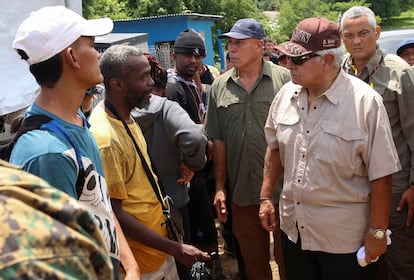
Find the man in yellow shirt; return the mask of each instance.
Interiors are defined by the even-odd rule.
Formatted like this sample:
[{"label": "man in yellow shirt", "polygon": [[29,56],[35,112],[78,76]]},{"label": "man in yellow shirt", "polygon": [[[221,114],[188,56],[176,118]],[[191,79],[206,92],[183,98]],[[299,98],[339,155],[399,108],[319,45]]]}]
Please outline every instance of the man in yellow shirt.
[{"label": "man in yellow shirt", "polygon": [[[97,105],[90,117],[91,129],[99,147],[112,204],[115,213],[118,218],[141,270],[141,280],[164,278],[174,280],[178,279],[174,258],[185,265],[190,267],[196,260],[208,260],[208,255],[192,246],[176,242],[167,238],[167,231],[161,203],[157,197],[159,190],[156,177],[152,169],[145,140],[140,128],[134,121],[130,114],[131,110],[136,107],[142,107],[148,104],[151,91],[154,83],[150,75],[150,66],[148,60],[142,52],[131,46],[116,45],[107,49],[102,55],[100,64],[106,90],[106,99]],[[153,186],[150,181],[150,177],[154,178],[157,186]],[[138,152],[142,153],[143,162]],[[149,167],[146,172],[145,162]]]}]

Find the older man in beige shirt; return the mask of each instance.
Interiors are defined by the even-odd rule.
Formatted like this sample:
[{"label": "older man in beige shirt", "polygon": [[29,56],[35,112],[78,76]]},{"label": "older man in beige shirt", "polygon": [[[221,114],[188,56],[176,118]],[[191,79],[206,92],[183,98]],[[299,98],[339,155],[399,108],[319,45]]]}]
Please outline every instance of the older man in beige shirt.
[{"label": "older man in beige shirt", "polygon": [[280,174],[284,174],[283,190],[280,200],[280,216],[285,260],[288,279],[326,280],[331,279],[359,279],[366,276],[370,269],[358,267],[356,253],[363,244],[366,250],[365,262],[370,263],[386,251],[386,234],[391,193],[391,175],[400,169],[398,157],[392,138],[389,121],[381,97],[364,82],[345,73],[341,68],[342,52],[338,24],[322,18],[309,18],[300,22],[293,33],[291,40],[278,47],[289,59],[287,66],[291,73],[292,82],[286,84],[276,96],[271,106],[265,128],[268,147],[265,159],[264,178],[261,193],[261,205],[259,215],[264,228],[271,231],[276,227],[273,215],[274,207],[268,200],[273,194],[274,183]]}]

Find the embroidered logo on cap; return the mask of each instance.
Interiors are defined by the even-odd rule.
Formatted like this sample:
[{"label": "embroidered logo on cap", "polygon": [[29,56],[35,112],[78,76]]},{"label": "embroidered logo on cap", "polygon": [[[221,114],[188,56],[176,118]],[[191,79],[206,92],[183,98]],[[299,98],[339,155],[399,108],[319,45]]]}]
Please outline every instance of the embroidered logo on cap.
[{"label": "embroidered logo on cap", "polygon": [[312,35],[308,32],[304,31],[300,29],[295,29],[293,34],[293,38],[292,39],[296,40],[294,41],[302,42],[306,44],[308,44],[310,39],[311,39]]},{"label": "embroidered logo on cap", "polygon": [[336,40],[334,39],[324,39],[322,43],[322,46],[325,48],[334,48],[336,45]]}]

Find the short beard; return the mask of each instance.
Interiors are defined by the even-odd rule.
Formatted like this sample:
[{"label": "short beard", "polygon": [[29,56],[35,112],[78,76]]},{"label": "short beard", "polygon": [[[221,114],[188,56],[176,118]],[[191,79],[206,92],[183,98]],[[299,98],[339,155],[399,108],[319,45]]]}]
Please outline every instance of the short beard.
[{"label": "short beard", "polygon": [[145,97],[143,98],[142,99],[137,106],[137,108],[142,109],[147,109],[150,103],[150,101],[146,98]]}]

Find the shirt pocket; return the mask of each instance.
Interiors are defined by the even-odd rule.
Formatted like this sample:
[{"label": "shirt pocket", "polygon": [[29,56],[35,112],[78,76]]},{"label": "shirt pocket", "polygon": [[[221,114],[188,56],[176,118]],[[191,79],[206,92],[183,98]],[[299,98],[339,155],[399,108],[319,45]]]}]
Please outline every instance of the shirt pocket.
[{"label": "shirt pocket", "polygon": [[281,146],[289,145],[289,143],[293,143],[297,141],[295,140],[297,131],[299,129],[300,115],[297,110],[297,109],[292,106],[288,106],[283,108],[282,109],[272,113],[272,117],[276,126],[276,133],[279,144]]},{"label": "shirt pocket", "polygon": [[217,108],[226,108],[230,106],[231,105],[240,103],[240,98],[234,95],[226,94],[228,95],[223,95],[221,98],[216,101],[216,104]]},{"label": "shirt pocket", "polygon": [[367,147],[367,133],[350,124],[328,121],[322,121],[322,127],[323,133],[321,134],[321,138],[316,140],[320,148],[318,152],[316,153],[319,160],[332,164],[340,168],[337,170],[342,173],[346,177],[352,176],[354,174],[361,176],[365,176],[367,172],[364,164],[362,156]]}]

